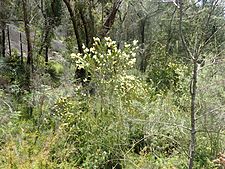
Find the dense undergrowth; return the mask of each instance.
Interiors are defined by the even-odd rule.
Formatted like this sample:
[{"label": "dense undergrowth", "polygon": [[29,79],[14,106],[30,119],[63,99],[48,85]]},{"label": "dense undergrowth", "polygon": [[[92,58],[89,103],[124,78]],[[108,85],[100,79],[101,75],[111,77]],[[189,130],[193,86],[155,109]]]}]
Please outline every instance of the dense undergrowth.
[{"label": "dense undergrowth", "polygon": [[[29,168],[45,169],[62,168],[118,169],[122,168],[129,169],[173,168],[182,169],[187,168],[190,125],[190,100],[189,87],[191,71],[191,65],[173,61],[173,59],[150,65],[147,74],[141,73],[136,70],[136,51],[140,50],[133,44],[124,44],[124,49],[118,49],[115,42],[108,38],[101,41],[96,37],[93,47],[89,49],[84,46],[84,55],[72,53],[64,62],[52,61],[46,66],[42,62],[31,76],[22,73],[26,68],[20,63],[3,61],[13,65],[6,68],[1,66],[1,71],[8,83],[0,92],[0,124],[0,168],[24,169]],[[195,168],[216,168],[216,165],[211,162],[224,147],[225,138],[224,133],[224,89],[223,85],[224,73],[219,71],[212,75],[208,72],[217,69],[210,67],[200,71],[198,102],[197,136],[196,163]],[[89,73],[83,84],[74,78],[75,69],[85,69]],[[222,71],[223,63],[216,67]],[[29,88],[28,90],[26,81],[29,77]]]}]

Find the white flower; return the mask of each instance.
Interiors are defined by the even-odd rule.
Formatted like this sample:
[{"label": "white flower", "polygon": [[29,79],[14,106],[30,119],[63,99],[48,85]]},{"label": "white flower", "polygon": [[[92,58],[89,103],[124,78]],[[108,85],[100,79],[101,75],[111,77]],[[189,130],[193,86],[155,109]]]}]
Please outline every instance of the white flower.
[{"label": "white flower", "polygon": [[74,53],[73,52],[70,56],[72,57],[70,58],[76,58],[77,55]]},{"label": "white flower", "polygon": [[138,40],[134,40],[133,43],[134,46],[136,46],[138,42]]},{"label": "white flower", "polygon": [[88,47],[87,49],[86,47],[84,50],[85,53],[88,53],[89,51]]},{"label": "white flower", "polygon": [[132,54],[132,57],[134,57],[136,56],[136,53],[132,52],[131,56]]},{"label": "white flower", "polygon": [[93,37],[94,42],[100,42],[100,38],[96,37]]},{"label": "white flower", "polygon": [[110,48],[113,44],[112,42],[107,42],[106,44],[108,45],[106,46]]},{"label": "white flower", "polygon": [[73,53],[70,55],[72,59],[83,59],[81,58],[82,54],[78,53],[78,54]]},{"label": "white flower", "polygon": [[88,56],[86,53],[83,58],[85,60]]},{"label": "white flower", "polygon": [[84,65],[82,64],[80,64],[80,66],[79,64],[77,68],[80,69],[84,69]]},{"label": "white flower", "polygon": [[97,56],[95,55],[94,54],[93,59],[97,60]]},{"label": "white flower", "polygon": [[136,63],[136,58],[131,59],[128,63],[128,65],[132,66],[133,65]]},{"label": "white flower", "polygon": [[127,53],[123,52],[122,55],[124,59],[129,59],[130,57]]},{"label": "white flower", "polygon": [[112,55],[112,52],[109,48],[107,52],[109,54],[107,55]]},{"label": "white flower", "polygon": [[111,38],[109,37],[105,37],[104,39],[109,42],[110,40],[111,42]]},{"label": "white flower", "polygon": [[125,48],[128,48],[132,45],[125,43],[124,47],[125,45]]},{"label": "white flower", "polygon": [[94,53],[95,49],[96,48],[92,47],[90,48],[90,52]]},{"label": "white flower", "polygon": [[127,75],[126,78],[133,81],[135,80],[135,76],[129,75]]}]

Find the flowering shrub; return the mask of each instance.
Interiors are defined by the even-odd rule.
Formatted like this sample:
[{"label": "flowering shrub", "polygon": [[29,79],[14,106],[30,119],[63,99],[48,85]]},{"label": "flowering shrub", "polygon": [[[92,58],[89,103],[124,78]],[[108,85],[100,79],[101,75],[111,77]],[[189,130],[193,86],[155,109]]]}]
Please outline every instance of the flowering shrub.
[{"label": "flowering shrub", "polygon": [[[84,69],[90,73],[91,77],[91,82],[97,90],[96,94],[92,96],[86,95],[86,92],[81,92],[83,89],[77,86],[75,90],[77,94],[75,98],[61,98],[57,100],[52,110],[55,117],[59,123],[59,128],[64,133],[63,138],[67,139],[65,142],[72,142],[73,148],[66,148],[70,155],[67,156],[67,160],[72,160],[76,162],[75,166],[81,166],[85,168],[103,168],[107,166],[110,168],[120,165],[121,153],[122,152],[126,151],[128,143],[134,138],[130,138],[128,125],[134,125],[129,120],[129,124],[123,120],[128,119],[135,117],[141,118],[144,115],[141,115],[140,107],[148,101],[145,97],[148,91],[144,81],[134,75],[134,69],[136,62],[136,57],[135,53],[137,41],[134,41],[133,44],[124,44],[124,49],[118,49],[115,41],[113,41],[109,38],[104,38],[102,41],[98,38],[94,38],[94,45],[89,49],[83,46],[84,54],[77,53],[79,54],[72,53],[71,55],[72,61],[77,69]],[[121,149],[117,146],[121,144],[121,139],[123,140],[123,144],[126,143]],[[59,157],[63,155],[57,154],[56,157]]]},{"label": "flowering shrub", "polygon": [[131,70],[135,65],[136,61],[136,55],[135,53],[137,41],[133,41],[133,45],[127,44],[125,42],[123,50],[117,48],[116,42],[111,40],[109,37],[105,37],[102,41],[98,38],[94,38],[94,43],[93,45],[90,49],[86,48],[83,44],[84,54],[77,53],[79,54],[72,53],[71,56],[72,60],[75,62],[77,69],[84,69],[88,71],[91,75],[93,79],[102,80],[104,81],[109,79],[119,74],[124,74],[127,70]]},{"label": "flowering shrub", "polygon": [[84,69],[89,72],[90,72],[92,81],[97,92],[95,100],[99,96],[100,103],[105,105],[111,104],[114,106],[118,103],[123,106],[127,108],[126,113],[131,114],[139,114],[137,110],[132,108],[134,103],[139,102],[144,104],[149,101],[145,97],[149,90],[150,89],[147,85],[144,80],[134,74],[134,68],[136,63],[136,59],[137,41],[133,41],[133,43],[129,44],[125,43],[123,49],[118,49],[115,41],[112,41],[109,37],[105,37],[102,41],[98,38],[94,38],[94,42],[93,46],[89,49],[83,46],[84,54],[77,53],[79,54],[72,53],[71,57],[77,69]]}]

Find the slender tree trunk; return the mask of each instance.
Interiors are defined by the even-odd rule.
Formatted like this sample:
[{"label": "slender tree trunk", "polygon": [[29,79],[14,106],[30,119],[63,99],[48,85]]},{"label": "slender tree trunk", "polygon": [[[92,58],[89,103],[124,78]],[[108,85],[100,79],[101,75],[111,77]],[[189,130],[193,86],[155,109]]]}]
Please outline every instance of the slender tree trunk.
[{"label": "slender tree trunk", "polygon": [[142,53],[141,56],[140,71],[144,73],[146,70],[147,64],[147,60],[145,54],[144,48],[145,44],[145,31],[146,17],[145,18],[141,20],[141,28],[140,26],[141,32],[141,49]]},{"label": "slender tree trunk", "polygon": [[49,61],[48,60],[48,54],[47,54],[51,41],[51,35],[53,28],[53,19],[47,16],[46,12],[42,11],[43,12],[44,20],[45,18],[44,28],[43,28],[44,30],[42,36],[42,43],[39,51],[39,55],[42,55],[44,48],[45,50],[45,60]]},{"label": "slender tree trunk", "polygon": [[106,36],[109,31],[111,28],[114,22],[116,15],[123,0],[116,0],[113,5],[113,8],[112,6],[111,12],[108,16],[106,20],[103,25],[102,29],[100,33],[101,38],[102,37]]},{"label": "slender tree trunk", "polygon": [[196,142],[196,110],[196,102],[197,84],[197,79],[198,75],[197,70],[198,69],[197,56],[193,61],[193,66],[194,66],[193,70],[192,81],[190,89],[191,99],[191,139],[190,143],[189,158],[189,169],[192,169],[194,165],[195,152]]},{"label": "slender tree trunk", "polygon": [[[87,5],[83,2],[79,2],[82,4],[79,4],[78,9],[80,17],[84,31],[83,31],[85,35],[85,42],[87,47],[90,48],[92,46],[93,42],[93,37],[95,36],[96,32],[94,22],[94,18],[92,10],[94,3],[93,5],[93,0],[90,0],[88,5]],[[88,6],[84,8],[83,6]]]},{"label": "slender tree trunk", "polygon": [[1,53],[4,58],[6,54],[5,55],[6,47],[6,32],[5,34],[6,25],[5,21],[1,21],[0,25],[1,24],[0,26],[1,30],[1,40],[0,38],[1,44],[0,42],[1,46]]},{"label": "slender tree trunk", "polygon": [[192,60],[193,64],[193,71],[192,78],[190,86],[191,102],[191,124],[191,128],[189,153],[189,160],[188,167],[189,169],[193,169],[194,165],[195,154],[196,140],[196,97],[197,89],[198,67],[198,57],[199,55],[197,51],[193,52],[191,50],[186,42],[186,40],[183,34],[182,28],[183,16],[183,1],[181,0],[179,0],[180,14],[179,29],[181,41],[184,48],[189,59],[190,58]]},{"label": "slender tree trunk", "polygon": [[25,32],[26,36],[27,46],[27,53],[28,51],[27,58],[27,64],[25,74],[26,72],[26,83],[24,84],[24,88],[28,91],[32,90],[31,89],[30,86],[31,88],[31,79],[32,75],[31,75],[33,71],[33,60],[32,45],[30,31],[29,23],[28,12],[28,8],[27,10],[28,4],[28,0],[22,0],[23,16]]},{"label": "slender tree trunk", "polygon": [[82,42],[79,31],[78,30],[77,22],[76,20],[75,13],[69,0],[63,0],[65,4],[66,5],[69,12],[71,21],[72,21],[73,27],[77,42],[78,47],[78,51],[81,53],[83,53],[82,44]]},{"label": "slender tree trunk", "polygon": [[0,31],[0,58],[2,55],[2,33]]},{"label": "slender tree trunk", "polygon": [[5,57],[5,52],[6,48],[5,43],[6,40],[5,35],[5,28],[3,25],[2,30],[2,56]]},{"label": "slender tree trunk", "polygon": [[[47,23],[45,27],[45,35],[43,43],[43,45],[42,49],[44,46],[45,50],[45,61],[47,64],[48,60],[48,53],[51,41],[52,26],[52,22],[51,24],[52,21],[47,21],[50,19],[46,19]],[[42,53],[41,51],[40,55]]]},{"label": "slender tree trunk", "polygon": [[12,56],[11,47],[10,34],[9,24],[7,27],[7,32],[8,40],[9,54],[10,58]]},{"label": "slender tree trunk", "polygon": [[0,0],[0,21],[1,19],[0,24],[0,31],[1,29],[0,35],[1,33],[0,38],[0,56],[6,57],[5,56],[5,24],[4,19],[5,21],[5,15],[3,11],[5,10],[5,2],[2,0]]},{"label": "slender tree trunk", "polygon": [[89,49],[91,47],[93,42],[93,38],[95,34],[96,30],[95,32],[94,19],[92,12],[92,3],[91,1],[88,7],[89,18],[87,17],[86,16],[84,12],[85,12],[82,8],[82,7],[79,8],[79,12],[80,16],[83,26],[85,35],[86,45]]},{"label": "slender tree trunk", "polygon": [[27,42],[27,48],[28,52],[27,59],[27,64],[31,65],[33,68],[33,60],[32,45],[30,31],[29,20],[28,15],[28,11],[27,7],[28,5],[27,0],[22,0],[23,11],[24,19],[24,23],[25,31]]},{"label": "slender tree trunk", "polygon": [[91,31],[89,31],[91,39],[90,37],[90,44],[93,44],[93,37],[97,36],[96,35],[95,21],[92,11],[92,7],[93,9],[94,4],[93,0],[91,0],[91,1],[88,8],[89,12],[89,16],[90,20],[89,19],[90,24],[89,25],[89,29]]},{"label": "slender tree trunk", "polygon": [[86,44],[87,47],[90,47],[90,40],[89,37],[90,39],[90,34],[88,28],[88,24],[85,17],[82,9],[79,9],[79,13],[81,18],[84,29]]},{"label": "slender tree trunk", "polygon": [[[42,32],[42,35],[41,35],[41,45],[40,45],[40,48],[38,53],[39,55],[42,55],[45,44],[45,40],[44,40],[46,35],[46,31],[45,30],[46,30],[46,26],[45,25],[43,29],[44,29],[44,31]],[[46,20],[46,19],[45,19]],[[46,21],[45,22],[46,22]]]},{"label": "slender tree trunk", "polygon": [[49,45],[46,45],[45,50],[45,62],[47,65],[48,61],[48,57]]},{"label": "slender tree trunk", "polygon": [[21,56],[20,54],[21,60],[21,64],[23,64],[23,48],[22,37],[22,33],[20,31],[20,48]]}]

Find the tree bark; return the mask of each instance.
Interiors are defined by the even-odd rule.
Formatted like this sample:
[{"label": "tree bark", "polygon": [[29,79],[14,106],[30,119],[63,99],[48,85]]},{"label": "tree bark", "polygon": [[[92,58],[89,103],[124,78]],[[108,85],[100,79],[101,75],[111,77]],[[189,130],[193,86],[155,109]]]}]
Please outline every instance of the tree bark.
[{"label": "tree bark", "polygon": [[63,0],[65,4],[66,5],[69,12],[71,21],[72,21],[73,27],[77,42],[78,47],[78,51],[81,53],[83,53],[82,42],[81,38],[79,33],[77,24],[76,19],[75,13],[69,0]]},{"label": "tree bark", "polygon": [[40,56],[42,54],[44,47],[45,49],[45,61],[47,64],[48,60],[48,52],[51,42],[51,35],[53,28],[53,22],[52,24],[53,20],[52,22],[50,17],[49,19],[46,15],[47,18],[45,18],[45,24],[44,29],[45,33],[42,35],[44,36],[40,51],[39,52]]},{"label": "tree bark", "polygon": [[48,57],[49,45],[46,45],[45,50],[45,62],[47,65],[48,61]]},{"label": "tree bark", "polygon": [[104,23],[101,31],[100,34],[101,37],[105,37],[111,28],[115,20],[116,15],[123,0],[116,0],[113,5],[112,10],[111,8],[111,12],[108,16],[105,22]]},{"label": "tree bark", "polygon": [[146,19],[148,18],[144,17],[141,21],[140,30],[141,28],[140,32],[141,36],[141,49],[142,53],[141,56],[140,71],[144,73],[146,70],[147,65],[147,61],[144,49],[145,45],[145,29]]},{"label": "tree bark", "polygon": [[24,23],[25,31],[27,42],[27,49],[28,53],[27,58],[27,64],[33,66],[33,60],[32,45],[30,31],[29,20],[28,15],[28,11],[27,7],[28,5],[27,0],[22,0],[23,11]]},{"label": "tree bark", "polygon": [[189,169],[192,169],[194,165],[195,152],[196,142],[196,110],[196,102],[197,84],[197,78],[198,76],[197,71],[198,67],[197,58],[196,56],[195,59],[193,61],[193,67],[194,65],[193,72],[191,86],[190,90],[191,98],[191,139],[190,143],[189,158]]},{"label": "tree bark", "polygon": [[2,49],[1,53],[2,51],[2,56],[5,57],[5,52],[6,48],[5,43],[6,40],[5,35],[5,28],[3,25],[2,30],[2,40],[1,38],[2,44]]},{"label": "tree bark", "polygon": [[88,8],[89,12],[89,19],[90,17],[89,23],[90,21],[89,26],[89,30],[91,31],[89,31],[91,39],[90,37],[90,44],[93,44],[93,37],[97,36],[96,35],[96,32],[95,21],[92,11],[92,9],[94,5],[94,4],[93,0],[91,0]]},{"label": "tree bark", "polygon": [[6,52],[6,25],[8,18],[7,11],[8,13],[6,1],[4,0],[0,0],[0,22],[1,36],[0,43],[1,47],[0,45],[1,50],[0,52],[3,57],[7,56],[6,55],[5,50]]},{"label": "tree bark", "polygon": [[189,58],[192,60],[193,64],[193,71],[192,78],[190,86],[191,104],[191,127],[190,139],[189,156],[188,168],[191,169],[193,169],[194,165],[195,154],[196,140],[196,101],[197,87],[198,69],[198,59],[199,53],[196,51],[199,49],[195,49],[195,50],[193,53],[191,50],[188,45],[187,46],[186,40],[183,34],[182,28],[183,16],[183,1],[181,0],[179,0],[180,13],[179,26],[179,31],[182,44],[185,50],[188,57]]},{"label": "tree bark", "polygon": [[21,57],[20,55],[21,59],[21,64],[23,64],[23,49],[22,36],[21,31],[20,33],[20,47]]},{"label": "tree bark", "polygon": [[0,57],[2,57],[2,32],[0,32]]},{"label": "tree bark", "polygon": [[8,42],[9,54],[10,58],[12,56],[11,47],[10,34],[10,30],[9,26],[7,26],[7,30]]},{"label": "tree bark", "polygon": [[89,47],[90,47],[90,39],[88,38],[91,38],[90,35],[88,28],[88,24],[84,15],[83,10],[79,8],[79,12],[81,19],[84,29],[85,37],[86,46]]},{"label": "tree bark", "polygon": [[55,21],[53,15],[54,15],[54,11],[55,1],[51,1],[51,15],[47,14],[47,9],[44,10],[44,4],[43,0],[41,2],[41,11],[44,18],[44,26],[42,36],[42,41],[41,46],[39,51],[39,55],[42,55],[44,48],[45,50],[45,61],[47,64],[48,60],[48,52],[51,44],[52,38],[53,30],[55,26]]}]

